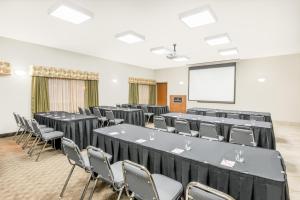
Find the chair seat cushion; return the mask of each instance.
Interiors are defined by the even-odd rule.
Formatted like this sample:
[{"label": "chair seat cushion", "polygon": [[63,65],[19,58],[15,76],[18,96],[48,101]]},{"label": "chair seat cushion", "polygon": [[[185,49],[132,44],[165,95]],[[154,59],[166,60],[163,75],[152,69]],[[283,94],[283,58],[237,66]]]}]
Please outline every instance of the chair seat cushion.
[{"label": "chair seat cushion", "polygon": [[180,135],[182,135],[196,137],[200,134],[199,133],[198,131],[194,131],[192,129],[190,133],[179,132]]},{"label": "chair seat cushion", "polygon": [[154,115],[154,113],[145,113],[143,114],[150,117]]},{"label": "chair seat cushion", "polygon": [[124,183],[124,180],[122,168],[122,161],[118,161],[120,162],[117,162],[111,165],[111,168],[114,178],[115,185],[119,188],[121,188]]},{"label": "chair seat cushion", "polygon": [[54,139],[61,138],[64,136],[64,133],[59,131],[54,131],[52,132],[42,133],[42,136],[44,140],[50,140]]},{"label": "chair seat cushion", "polygon": [[98,117],[98,120],[102,121],[106,121],[109,120],[105,117]]},{"label": "chair seat cushion", "polygon": [[39,127],[42,128],[46,128],[48,126],[39,124]]},{"label": "chair seat cushion", "polygon": [[174,133],[176,129],[173,127],[167,127],[167,131],[173,133]]},{"label": "chair seat cushion", "polygon": [[124,122],[124,119],[119,119],[117,118],[113,120],[109,120],[110,123],[116,124],[120,124]]},{"label": "chair seat cushion", "polygon": [[43,127],[45,128],[41,128],[41,132],[44,133],[46,133],[56,131],[52,128],[48,127]]},{"label": "chair seat cushion", "polygon": [[177,200],[181,195],[183,191],[183,187],[181,183],[165,176],[163,175],[157,174],[153,174],[152,176],[156,187],[159,198],[159,199],[164,200]]}]

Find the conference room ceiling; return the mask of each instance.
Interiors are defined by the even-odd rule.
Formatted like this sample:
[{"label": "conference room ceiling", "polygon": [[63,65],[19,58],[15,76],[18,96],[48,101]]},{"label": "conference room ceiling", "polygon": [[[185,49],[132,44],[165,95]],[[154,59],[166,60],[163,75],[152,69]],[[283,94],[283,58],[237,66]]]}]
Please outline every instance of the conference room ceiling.
[{"label": "conference room ceiling", "polygon": [[[154,69],[182,66],[188,64],[198,63],[237,58],[244,59],[298,53],[300,52],[300,0],[294,0],[172,0],[76,0],[83,6],[94,14],[94,18],[78,25],[63,21],[48,15],[48,9],[57,1],[53,0],[0,0],[0,36],[11,38],[23,41],[85,54],[119,62]],[[187,27],[179,18],[179,14],[208,4],[217,18],[216,23],[193,28]],[[173,43],[177,43],[178,54],[185,55],[191,59],[187,62],[177,62],[152,53],[150,49],[162,46],[171,48]],[[126,44],[116,39],[115,35],[126,31],[133,31],[145,37],[145,41],[133,44]],[[228,44],[217,46],[209,46],[203,38],[224,33],[228,34],[232,42]],[[221,56],[217,51],[228,48],[238,48],[238,56]]]}]

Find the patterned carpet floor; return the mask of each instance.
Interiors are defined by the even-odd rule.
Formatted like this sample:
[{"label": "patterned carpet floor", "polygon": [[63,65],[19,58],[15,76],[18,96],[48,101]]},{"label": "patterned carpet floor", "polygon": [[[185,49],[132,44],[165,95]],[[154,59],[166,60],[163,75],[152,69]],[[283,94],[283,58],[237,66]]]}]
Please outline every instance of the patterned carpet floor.
[{"label": "patterned carpet floor", "polygon": [[[5,138],[0,138],[0,200],[15,200],[20,199],[33,200],[37,200],[41,199],[46,200],[57,200],[70,170],[71,166],[65,156],[61,152],[50,149],[42,153],[39,162],[35,162],[35,155],[30,159],[20,146],[16,144],[12,137],[7,137]],[[63,199],[69,200],[72,199],[80,199],[80,195],[89,176],[83,169],[76,167],[65,192]],[[105,183],[98,182],[93,198],[93,199],[106,200],[114,200],[117,198],[117,194]],[[85,199],[88,199],[88,196],[92,188],[93,184],[92,183],[87,191]],[[121,200],[129,199],[124,193]]]}]

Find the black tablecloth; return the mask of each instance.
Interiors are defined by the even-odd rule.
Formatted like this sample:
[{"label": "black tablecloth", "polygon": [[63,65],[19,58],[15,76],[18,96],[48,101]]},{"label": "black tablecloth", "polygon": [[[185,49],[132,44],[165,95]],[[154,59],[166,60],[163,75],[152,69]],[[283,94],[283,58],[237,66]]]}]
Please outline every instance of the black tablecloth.
[{"label": "black tablecloth", "polygon": [[216,112],[218,117],[222,117],[226,118],[227,116],[227,114],[238,114],[240,119],[250,120],[250,115],[257,115],[264,116],[266,122],[272,122],[271,115],[270,113],[266,112],[245,111],[230,110],[220,109],[203,108],[200,108],[194,107],[196,108],[191,108],[187,110],[187,113],[192,114],[202,115],[206,115],[207,110],[208,111],[211,111]]},{"label": "black tablecloth", "polygon": [[[95,108],[99,108],[101,113],[101,115],[105,116],[105,111],[107,111],[112,110],[114,114],[115,118],[119,118],[124,119],[124,122],[130,124],[141,126],[145,126],[145,118],[144,113],[141,109],[127,108],[121,108],[110,106],[98,106]],[[92,107],[91,111],[93,109]]]},{"label": "black tablecloth", "polygon": [[[46,126],[54,128],[55,130],[64,132],[64,137],[68,138],[72,140],[77,144],[80,149],[84,149],[85,148],[92,143],[93,129],[99,128],[98,119],[94,116],[89,116],[77,114],[73,114],[65,112],[53,112],[49,113],[37,113],[33,116],[38,122],[38,123],[46,125]],[[60,147],[60,143],[57,141],[57,147]]]},{"label": "black tablecloth", "polygon": [[[99,147],[113,156],[113,162],[115,162],[127,159],[143,165],[148,168],[151,173],[160,173],[181,182],[185,186],[191,181],[198,181],[231,195],[236,199],[243,200],[289,200],[287,179],[285,173],[285,165],[278,151],[244,146],[205,140],[200,138],[187,137],[180,135],[167,133],[147,128],[124,124],[94,130],[94,135],[93,146]],[[236,162],[233,168],[227,167],[220,164],[223,159],[235,161],[235,150],[243,150],[245,161],[241,163]],[[175,148],[184,148],[186,138],[190,140],[192,149],[189,151],[185,151],[179,155],[171,152]],[[150,132],[155,132],[155,140],[151,141],[148,138]],[[136,143],[137,139],[146,139],[144,143]],[[111,134],[118,131],[117,135]]]},{"label": "black tablecloth", "polygon": [[200,122],[211,122],[217,124],[218,134],[224,137],[225,141],[229,141],[230,134],[230,130],[233,125],[250,126],[252,127],[254,134],[255,141],[258,147],[266,148],[271,149],[276,149],[276,145],[274,133],[272,123],[268,122],[253,121],[248,120],[234,119],[224,118],[189,114],[177,113],[168,113],[166,114],[162,114],[161,116],[165,117],[168,126],[175,126],[175,120],[179,118],[188,120],[190,124],[191,129],[198,131],[200,127]]},{"label": "black tablecloth", "polygon": [[153,113],[155,114],[153,115],[160,115],[166,113],[170,112],[169,111],[169,109],[167,105],[156,105],[140,104],[122,104],[121,106],[125,108],[137,108],[141,109],[142,106],[147,106],[148,110],[148,112]]}]

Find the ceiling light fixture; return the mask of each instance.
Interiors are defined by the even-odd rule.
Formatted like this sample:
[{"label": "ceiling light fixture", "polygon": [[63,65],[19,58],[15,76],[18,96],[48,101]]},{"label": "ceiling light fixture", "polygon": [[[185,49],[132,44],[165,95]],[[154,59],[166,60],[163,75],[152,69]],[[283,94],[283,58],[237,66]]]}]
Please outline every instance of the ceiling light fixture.
[{"label": "ceiling light fixture", "polygon": [[125,31],[127,32],[120,33],[115,36],[117,39],[128,44],[132,44],[145,41],[145,37],[139,34],[132,31]]},{"label": "ceiling light fixture", "polygon": [[238,50],[235,48],[230,48],[232,49],[227,49],[219,50],[219,54],[223,56],[228,56],[237,55],[238,54]]},{"label": "ceiling light fixture", "polygon": [[172,51],[164,47],[158,47],[150,49],[151,52],[158,55],[164,55],[172,53]]},{"label": "ceiling light fixture", "polygon": [[228,34],[220,34],[222,35],[217,35],[209,37],[207,37],[204,39],[207,44],[211,46],[221,45],[223,44],[227,44],[231,42],[230,38],[229,38]]},{"label": "ceiling light fixture", "polygon": [[55,4],[48,10],[48,14],[54,17],[76,24],[80,24],[92,18],[93,18],[93,13],[86,9],[73,2],[65,0],[60,0]]},{"label": "ceiling light fixture", "polygon": [[193,28],[209,24],[215,23],[217,20],[212,10],[209,6],[206,6],[202,7],[187,11],[180,14],[179,15],[179,19],[187,25],[188,27]]}]

